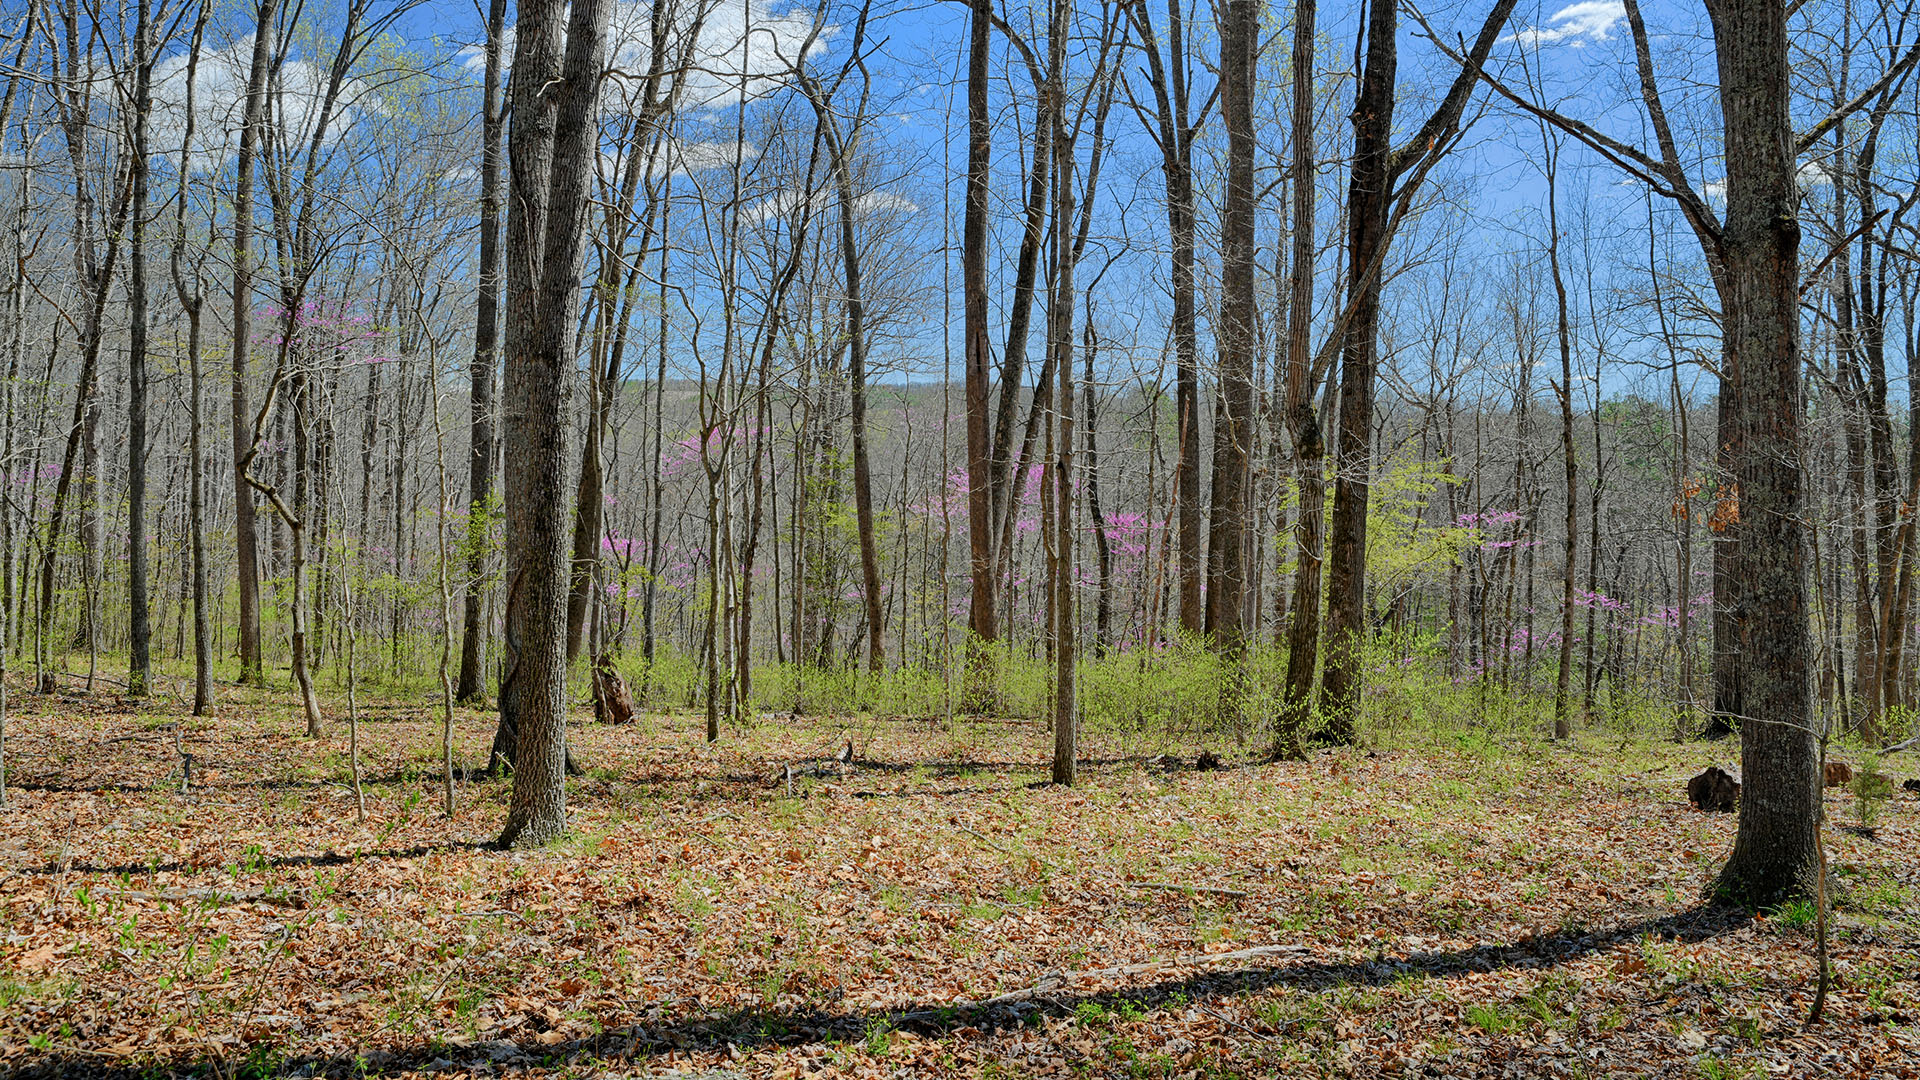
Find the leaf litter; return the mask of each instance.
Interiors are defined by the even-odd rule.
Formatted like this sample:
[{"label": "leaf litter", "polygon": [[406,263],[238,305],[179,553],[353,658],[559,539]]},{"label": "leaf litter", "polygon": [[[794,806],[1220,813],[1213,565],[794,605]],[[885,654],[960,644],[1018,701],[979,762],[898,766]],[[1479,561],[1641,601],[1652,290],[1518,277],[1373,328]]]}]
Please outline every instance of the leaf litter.
[{"label": "leaf litter", "polygon": [[[1691,811],[1680,787],[1708,749],[1602,738],[1551,749],[1520,738],[1469,753],[1452,740],[1322,754],[1305,762],[1194,771],[1129,739],[1096,737],[1081,788],[1046,787],[1045,735],[1036,724],[765,719],[706,746],[692,717],[570,729],[587,774],[571,783],[569,838],[532,854],[490,851],[510,782],[463,780],[454,819],[438,813],[437,723],[424,711],[395,708],[363,726],[369,820],[355,824],[339,728],[309,741],[285,715],[232,708],[211,722],[178,718],[195,785],[182,794],[172,732],[110,700],[27,700],[9,723],[10,811],[0,815],[0,1070],[20,1075],[658,1075],[778,1077],[1205,1076],[1920,1076],[1919,799],[1904,794],[1883,807],[1871,836],[1832,829],[1827,844],[1840,904],[1827,1023],[1804,1027],[1817,976],[1805,911],[1744,917],[1700,905],[1735,818]],[[465,761],[483,757],[491,717],[464,713],[455,733]],[[1853,796],[1829,791],[1831,819],[1851,820]]]}]

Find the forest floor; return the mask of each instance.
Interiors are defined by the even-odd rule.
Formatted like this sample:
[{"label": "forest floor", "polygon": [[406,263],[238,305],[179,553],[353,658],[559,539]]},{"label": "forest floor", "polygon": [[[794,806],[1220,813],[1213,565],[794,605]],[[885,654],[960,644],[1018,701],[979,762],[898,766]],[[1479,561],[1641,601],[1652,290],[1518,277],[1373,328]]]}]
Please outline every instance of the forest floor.
[{"label": "forest floor", "polygon": [[[530,854],[487,848],[504,817],[507,781],[462,780],[453,819],[440,813],[438,716],[419,702],[374,704],[362,724],[367,820],[356,824],[341,721],[310,741],[282,695],[250,701],[230,691],[217,718],[199,722],[107,697],[14,698],[7,742],[10,810],[0,814],[0,1074],[72,1076],[399,1074],[754,1077],[1655,1076],[1920,1077],[1920,798],[1897,789],[1867,836],[1850,793],[1828,792],[1838,915],[1826,1022],[1805,1027],[1816,979],[1810,908],[1736,917],[1697,902],[1733,835],[1733,816],[1695,813],[1682,795],[1689,774],[1738,755],[1732,744],[1667,745],[1590,732],[1564,746],[1477,734],[1416,736],[1279,765],[1252,765],[1232,747],[1183,739],[1181,759],[1138,737],[1090,736],[1081,787],[1045,787],[1047,737],[1038,723],[762,718],[708,746],[695,716],[576,727],[571,838]],[[492,719],[464,713],[455,729],[458,761],[480,761]],[[195,765],[193,789],[180,792],[174,724]],[[1227,768],[1194,770],[1200,749],[1224,752]]]}]

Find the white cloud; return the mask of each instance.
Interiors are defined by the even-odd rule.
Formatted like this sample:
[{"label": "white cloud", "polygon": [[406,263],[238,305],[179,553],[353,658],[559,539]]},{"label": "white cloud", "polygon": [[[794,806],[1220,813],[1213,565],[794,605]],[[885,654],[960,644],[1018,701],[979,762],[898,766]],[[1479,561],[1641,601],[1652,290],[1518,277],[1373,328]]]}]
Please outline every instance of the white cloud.
[{"label": "white cloud", "polygon": [[[759,148],[749,142],[693,141],[668,139],[656,159],[646,162],[647,176],[654,180],[667,175],[682,176],[713,169],[731,167],[736,157],[744,164],[755,161],[760,156]],[[597,166],[599,177],[606,182],[617,182],[623,163],[615,154],[602,149]]]},{"label": "white cloud", "polygon": [[[774,0],[701,0],[696,4],[676,4],[664,46],[666,68],[672,72],[686,47],[686,35],[698,29],[687,70],[667,79],[681,109],[707,109],[727,106],[766,95],[785,83],[812,37],[811,53],[822,49],[831,29],[814,34],[815,16],[803,7],[774,11]],[[603,87],[602,110],[610,114],[636,110],[645,91],[644,80],[653,60],[652,4],[646,0],[616,0],[609,27],[609,77]],[[462,66],[476,75],[484,69],[484,52],[475,45],[460,50]],[[510,65],[513,31],[509,27],[504,45]]]},{"label": "white cloud", "polygon": [[[190,153],[191,167],[197,171],[217,169],[237,148],[238,133],[243,121],[247,79],[254,39],[247,35],[227,47],[203,52],[194,75],[194,134]],[[282,67],[273,106],[280,111],[274,118],[287,141],[303,147],[310,138],[327,88],[328,70],[307,60],[289,59]],[[178,158],[186,127],[188,53],[182,51],[155,63],[152,89],[154,109],[150,123],[150,139],[155,155]],[[365,84],[351,78],[343,85],[329,127],[329,141],[336,140],[366,115],[385,113],[385,107]]]},{"label": "white cloud", "polygon": [[[789,189],[769,197],[743,211],[743,217],[748,223],[758,226],[801,209],[803,196],[799,192]],[[918,205],[903,197],[886,191],[876,191],[854,196],[854,209],[857,217],[864,218],[877,214],[908,213],[919,210]],[[807,198],[812,213],[817,215],[837,207],[837,195],[830,189],[824,187]]]},{"label": "white cloud", "polygon": [[1623,0],[1581,0],[1558,11],[1547,20],[1549,25],[1530,27],[1502,39],[1509,42],[1518,41],[1534,47],[1565,41],[1579,48],[1588,41],[1607,41],[1626,14]]},{"label": "white cloud", "polygon": [[[1808,162],[1803,164],[1796,170],[1796,184],[1800,190],[1805,191],[1817,187],[1830,185],[1833,181],[1828,167],[1821,162]],[[1703,198],[1717,202],[1724,202],[1727,195],[1727,184],[1724,179],[1708,181],[1701,186],[1701,194]]]}]

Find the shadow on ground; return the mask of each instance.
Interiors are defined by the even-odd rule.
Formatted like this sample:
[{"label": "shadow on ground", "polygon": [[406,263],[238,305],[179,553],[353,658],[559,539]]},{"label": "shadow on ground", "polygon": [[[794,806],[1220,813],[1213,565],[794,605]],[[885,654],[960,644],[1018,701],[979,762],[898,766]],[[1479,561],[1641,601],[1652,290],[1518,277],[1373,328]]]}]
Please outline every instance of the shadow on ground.
[{"label": "shadow on ground", "polygon": [[[936,1037],[966,1028],[971,1036],[1027,1026],[1046,1016],[1069,1016],[1087,1002],[1114,1009],[1125,1002],[1146,1010],[1164,1006],[1177,996],[1183,1001],[1213,1001],[1279,986],[1318,991],[1344,986],[1379,987],[1407,975],[1437,977],[1514,968],[1552,968],[1648,935],[1692,943],[1714,938],[1750,925],[1749,914],[1703,905],[1671,916],[1634,921],[1586,933],[1539,936],[1512,942],[1351,962],[1305,961],[1202,972],[1115,992],[1076,994],[1065,990],[985,1007],[919,1002],[895,1010],[795,1011],[744,1009],[691,1018],[650,1020],[642,1015],[604,1034],[550,1046],[496,1041],[465,1047],[426,1045],[354,1056],[289,1056],[279,1061],[279,1076],[346,1077],[428,1068],[455,1069],[481,1065],[510,1068],[589,1060],[615,1065],[674,1050],[760,1049],[859,1039],[880,1025]],[[60,1077],[138,1080],[171,1075],[232,1076],[238,1063],[231,1058],[142,1064],[109,1062],[79,1053],[57,1052],[17,1066],[10,1074],[23,1080]]]}]

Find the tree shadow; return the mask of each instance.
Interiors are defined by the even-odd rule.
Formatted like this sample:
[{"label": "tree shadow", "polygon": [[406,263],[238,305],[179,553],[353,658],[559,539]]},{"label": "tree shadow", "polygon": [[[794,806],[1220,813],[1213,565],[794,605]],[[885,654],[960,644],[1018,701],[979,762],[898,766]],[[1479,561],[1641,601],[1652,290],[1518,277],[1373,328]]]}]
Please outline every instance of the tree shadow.
[{"label": "tree shadow", "polygon": [[[1639,920],[1581,934],[1568,933],[1364,961],[1305,960],[1173,976],[1128,990],[1080,993],[1065,989],[992,1005],[921,1002],[890,1010],[778,1009],[749,1008],[692,1018],[638,1017],[595,1036],[550,1045],[501,1039],[464,1048],[432,1044],[352,1055],[286,1057],[281,1064],[282,1075],[348,1077],[407,1070],[487,1067],[523,1068],[572,1062],[633,1063],[667,1052],[790,1047],[862,1038],[877,1028],[908,1030],[930,1037],[965,1030],[971,1037],[1025,1027],[1044,1017],[1068,1017],[1088,1003],[1115,1010],[1124,1004],[1143,1010],[1196,1001],[1213,1001],[1281,986],[1317,991],[1345,986],[1378,987],[1408,976],[1439,977],[1520,968],[1545,970],[1651,935],[1695,944],[1751,925],[1751,916],[1740,910],[1703,905],[1673,915]],[[58,1050],[39,1060],[18,1064],[11,1075],[21,1078],[96,1077],[106,1080],[138,1080],[159,1075],[231,1071],[232,1061],[211,1059],[137,1067]]]},{"label": "tree shadow", "polygon": [[100,864],[87,862],[51,863],[40,866],[14,869],[16,874],[27,875],[85,874],[90,875],[136,875],[152,873],[203,873],[221,869],[227,865],[239,865],[243,870],[341,866],[361,861],[416,858],[439,852],[495,850],[490,842],[444,841],[404,848],[327,852],[234,860],[228,864],[202,864],[183,861],[113,864]]}]

